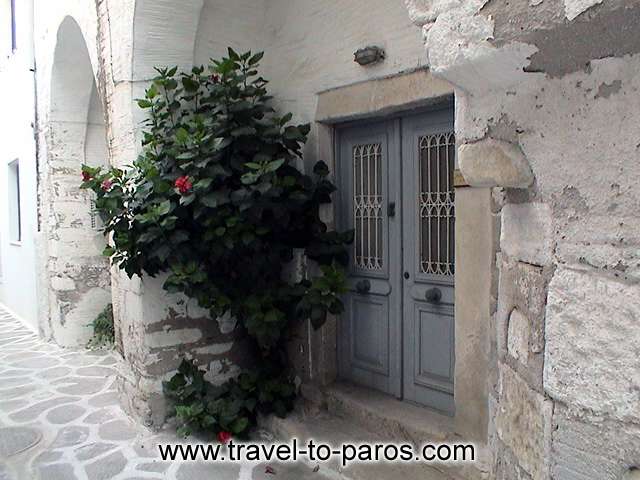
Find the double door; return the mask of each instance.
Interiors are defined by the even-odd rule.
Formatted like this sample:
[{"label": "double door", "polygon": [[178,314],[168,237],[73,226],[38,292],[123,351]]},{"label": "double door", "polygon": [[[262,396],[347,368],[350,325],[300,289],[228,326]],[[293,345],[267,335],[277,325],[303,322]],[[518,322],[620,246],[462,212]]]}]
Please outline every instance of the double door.
[{"label": "double door", "polygon": [[338,216],[341,228],[355,230],[349,270],[349,291],[345,297],[345,311],[339,323],[338,341],[339,373],[341,378],[453,415],[454,343],[454,224],[455,220],[453,178],[456,154],[452,108],[444,109],[381,121],[350,125],[337,130],[337,149],[340,195]]}]

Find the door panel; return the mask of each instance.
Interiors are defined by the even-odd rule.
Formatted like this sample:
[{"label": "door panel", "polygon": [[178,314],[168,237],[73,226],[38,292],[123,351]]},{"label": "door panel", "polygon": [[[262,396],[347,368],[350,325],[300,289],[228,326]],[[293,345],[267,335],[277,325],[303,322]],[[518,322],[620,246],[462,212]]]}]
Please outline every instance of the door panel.
[{"label": "door panel", "polygon": [[351,333],[351,360],[353,365],[361,369],[388,375],[389,371],[388,343],[385,333],[389,331],[389,313],[387,299],[373,295],[363,296],[355,295],[351,300],[352,328]]},{"label": "door panel", "polygon": [[449,414],[453,414],[454,344],[454,319],[453,312],[454,290],[454,235],[453,171],[455,164],[455,139],[453,133],[453,112],[449,109],[406,117],[402,122],[403,190],[403,264],[404,268],[403,329],[404,344],[403,389],[404,399],[435,408]]},{"label": "door panel", "polygon": [[355,229],[349,272],[349,292],[346,296],[345,311],[339,329],[339,373],[341,377],[397,396],[401,396],[401,335],[400,240],[401,234],[398,216],[389,217],[389,203],[398,201],[400,165],[398,122],[380,122],[338,130],[337,152],[340,176],[340,209],[339,220],[341,229]]}]

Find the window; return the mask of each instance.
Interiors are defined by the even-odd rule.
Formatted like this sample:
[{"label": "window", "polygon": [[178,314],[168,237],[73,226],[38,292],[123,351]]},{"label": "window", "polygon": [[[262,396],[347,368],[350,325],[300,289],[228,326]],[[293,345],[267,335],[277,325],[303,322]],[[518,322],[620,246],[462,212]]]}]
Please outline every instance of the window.
[{"label": "window", "polygon": [[9,233],[11,242],[20,242],[22,238],[21,225],[20,196],[20,184],[19,161],[15,160],[8,165],[9,170],[8,174],[9,212]]},{"label": "window", "polygon": [[12,52],[16,50],[17,46],[16,27],[16,15],[15,0],[10,0],[10,7],[11,29],[11,48]]},{"label": "window", "polygon": [[17,45],[16,30],[15,0],[0,0],[0,47],[2,56],[8,56],[15,50]]},{"label": "window", "polygon": [[367,270],[383,270],[383,226],[382,213],[383,209],[382,184],[382,147],[381,143],[357,145],[353,147],[353,164],[354,218],[355,232],[354,247],[355,251],[354,260],[357,268]]}]

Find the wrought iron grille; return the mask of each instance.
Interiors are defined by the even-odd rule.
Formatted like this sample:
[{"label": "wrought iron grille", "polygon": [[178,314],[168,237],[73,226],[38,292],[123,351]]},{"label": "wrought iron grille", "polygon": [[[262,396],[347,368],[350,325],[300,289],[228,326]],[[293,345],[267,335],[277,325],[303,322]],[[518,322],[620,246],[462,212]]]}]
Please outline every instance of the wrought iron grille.
[{"label": "wrought iron grille", "polygon": [[99,213],[96,207],[95,199],[90,199],[90,212],[89,210],[91,228],[95,230],[101,230],[102,224]]},{"label": "wrought iron grille", "polygon": [[357,268],[367,270],[379,270],[383,269],[382,200],[382,148],[380,143],[357,145],[353,148],[353,163],[354,223],[355,232],[354,245],[354,261]]},{"label": "wrought iron grille", "polygon": [[454,201],[453,174],[455,163],[455,137],[453,132],[420,137],[420,183],[419,198],[420,268],[423,273],[450,276],[454,275],[454,224],[455,218]]}]

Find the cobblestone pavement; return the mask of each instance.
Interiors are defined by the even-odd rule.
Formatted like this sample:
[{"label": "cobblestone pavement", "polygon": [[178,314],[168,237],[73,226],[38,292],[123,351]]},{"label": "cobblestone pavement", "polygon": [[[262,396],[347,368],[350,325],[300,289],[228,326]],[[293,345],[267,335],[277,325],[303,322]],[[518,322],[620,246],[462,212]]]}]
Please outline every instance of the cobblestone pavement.
[{"label": "cobblestone pavement", "polygon": [[119,406],[115,385],[117,358],[112,352],[64,349],[43,341],[0,307],[0,480],[132,480],[155,479],[198,480],[292,480],[303,479],[324,480],[324,475],[314,472],[306,465],[277,466],[276,475],[266,473],[265,465],[245,465],[163,462],[158,459],[157,446],[158,442],[177,443],[177,439],[172,432],[154,433],[129,419]]}]

